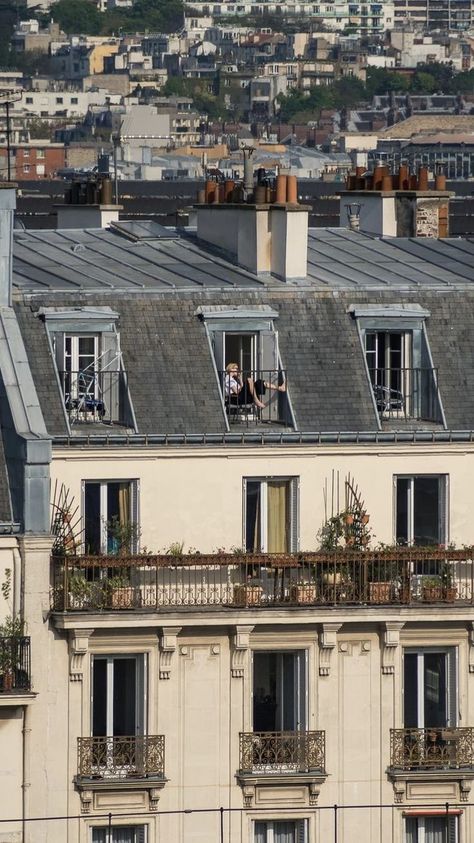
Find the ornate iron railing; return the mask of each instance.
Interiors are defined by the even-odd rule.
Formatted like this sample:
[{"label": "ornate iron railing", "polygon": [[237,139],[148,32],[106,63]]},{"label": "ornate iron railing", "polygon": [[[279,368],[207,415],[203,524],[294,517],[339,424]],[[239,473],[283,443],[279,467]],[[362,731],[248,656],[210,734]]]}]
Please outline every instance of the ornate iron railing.
[{"label": "ornate iron railing", "polygon": [[473,768],[474,764],[474,729],[470,727],[436,727],[432,728],[421,728],[391,729],[391,767],[395,769],[410,770]]},{"label": "ornate iron railing", "polygon": [[264,773],[275,774],[320,772],[325,773],[325,731],[283,731],[281,732],[262,732],[240,733],[240,774]]},{"label": "ornate iron railing", "polygon": [[448,550],[438,548],[401,547],[378,551],[351,551],[287,554],[202,554],[184,555],[76,556],[54,557],[52,561],[52,608],[57,611],[112,611],[188,606],[200,607],[233,606],[244,608],[279,606],[369,605],[374,606],[394,605],[415,606],[460,603],[473,605],[474,601],[474,549]]},{"label": "ornate iron railing", "polygon": [[30,691],[31,687],[30,644],[30,637],[23,637],[12,636],[10,637],[0,637],[0,694],[16,693]]},{"label": "ornate iron railing", "polygon": [[64,405],[71,424],[80,423],[107,423],[132,424],[132,418],[128,393],[127,377],[125,371],[97,370],[88,368],[81,371],[60,371],[59,375],[64,401]]},{"label": "ornate iron railing", "polygon": [[416,419],[434,421],[441,421],[441,413],[438,389],[438,374],[435,368],[392,368],[368,368],[377,409],[382,418],[407,419]]},{"label": "ornate iron railing", "polygon": [[149,736],[78,737],[78,778],[100,777],[107,778],[147,777],[164,778],[165,754],[165,738],[161,735],[147,735]]},{"label": "ornate iron railing", "polygon": [[243,423],[247,425],[263,423],[274,423],[287,425],[291,423],[287,389],[287,374],[285,370],[260,370],[246,371],[238,374],[222,371],[218,373],[226,414],[230,424],[237,423]]}]

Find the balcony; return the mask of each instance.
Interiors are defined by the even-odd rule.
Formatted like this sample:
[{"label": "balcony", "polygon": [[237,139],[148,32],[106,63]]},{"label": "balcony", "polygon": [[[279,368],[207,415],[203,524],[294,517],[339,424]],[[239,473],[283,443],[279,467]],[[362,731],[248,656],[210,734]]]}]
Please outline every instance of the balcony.
[{"label": "balcony", "polygon": [[133,426],[133,415],[128,390],[127,378],[125,371],[97,371],[86,369],[82,371],[67,371],[59,372],[60,383],[63,396],[65,409],[71,425],[81,424],[117,424],[125,426]]},{"label": "balcony", "polygon": [[457,550],[431,547],[396,547],[377,551],[338,551],[290,554],[219,554],[100,556],[65,556],[52,558],[52,608],[54,612],[157,611],[180,607],[204,609],[226,608],[251,609],[276,607],[351,606],[385,607],[389,605],[419,609],[426,606],[465,606],[474,604],[474,547]]},{"label": "balcony", "polygon": [[441,423],[442,419],[438,388],[438,379],[437,370],[432,368],[404,368],[400,369],[390,368],[377,369],[369,369],[369,373],[376,405],[381,420],[412,420],[436,422]]},{"label": "balcony", "polygon": [[421,728],[391,729],[390,743],[391,747],[391,758],[390,767],[392,772],[401,771],[460,770],[465,769],[472,770],[474,766],[474,729],[470,727],[436,727],[434,728]]},{"label": "balcony", "polygon": [[25,637],[12,636],[10,637],[0,637],[0,700],[8,695],[20,695],[31,692],[30,646],[30,637]]},{"label": "balcony", "polygon": [[[243,424],[247,426],[254,426],[262,424],[273,424],[293,427],[287,389],[287,375],[284,369],[278,370],[257,370],[250,372],[244,372],[236,378],[232,378],[225,370],[218,373],[226,414],[230,425],[237,424]],[[243,384],[237,394],[236,382]],[[262,403],[264,407],[258,407],[258,403]]]},{"label": "balcony", "polygon": [[325,731],[285,731],[283,732],[262,732],[240,733],[240,775],[277,775],[317,773],[325,776]]},{"label": "balcony", "polygon": [[164,736],[160,735],[143,736],[107,737],[78,737],[78,780],[89,779],[120,780],[129,779],[150,778],[164,780],[165,746]]}]

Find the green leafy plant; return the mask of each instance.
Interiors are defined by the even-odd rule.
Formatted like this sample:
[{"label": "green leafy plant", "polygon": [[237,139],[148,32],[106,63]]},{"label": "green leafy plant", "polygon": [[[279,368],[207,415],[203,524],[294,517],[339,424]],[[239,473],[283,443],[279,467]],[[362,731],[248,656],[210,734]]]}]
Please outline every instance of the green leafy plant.
[{"label": "green leafy plant", "polygon": [[106,522],[107,538],[107,550],[110,555],[126,555],[132,553],[136,547],[141,534],[140,526],[135,521],[121,521],[118,516],[114,516]]}]

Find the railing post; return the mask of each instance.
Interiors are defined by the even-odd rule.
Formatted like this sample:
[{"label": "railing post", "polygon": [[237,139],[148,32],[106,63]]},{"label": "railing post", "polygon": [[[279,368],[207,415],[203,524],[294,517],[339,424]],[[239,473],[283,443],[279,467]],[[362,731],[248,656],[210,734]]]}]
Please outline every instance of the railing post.
[{"label": "railing post", "polygon": [[337,804],[334,804],[334,843],[338,843],[338,808]]},{"label": "railing post", "polygon": [[[64,572],[63,595],[63,611],[66,611],[68,608],[68,602],[67,598],[68,590],[68,557],[64,556]],[[56,567],[56,561],[53,562],[54,566]]]}]

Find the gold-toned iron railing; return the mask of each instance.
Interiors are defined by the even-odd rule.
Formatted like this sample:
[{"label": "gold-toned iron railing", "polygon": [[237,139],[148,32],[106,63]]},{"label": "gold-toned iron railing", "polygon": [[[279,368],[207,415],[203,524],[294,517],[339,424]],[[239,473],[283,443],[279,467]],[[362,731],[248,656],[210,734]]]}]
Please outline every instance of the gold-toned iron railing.
[{"label": "gold-toned iron railing", "polygon": [[301,773],[315,771],[325,773],[325,731],[282,731],[280,732],[262,732],[240,733],[240,773],[244,774],[259,773]]},{"label": "gold-toned iron railing", "polygon": [[474,766],[474,729],[470,727],[435,727],[431,728],[417,728],[391,729],[391,767],[395,769],[409,770],[441,768],[445,769],[470,768]]},{"label": "gold-toned iron railing", "polygon": [[87,611],[149,609],[183,606],[235,606],[251,608],[272,605],[402,605],[474,603],[474,548],[453,549],[416,547],[399,547],[372,551],[324,551],[289,554],[208,554],[156,555],[142,554],[122,556],[55,556],[52,560],[52,608],[56,611]]},{"label": "gold-toned iron railing", "polygon": [[161,735],[150,735],[146,736],[122,736],[78,737],[78,778],[100,777],[109,778],[143,777],[152,776],[158,778],[164,778],[165,750],[165,738]]}]

